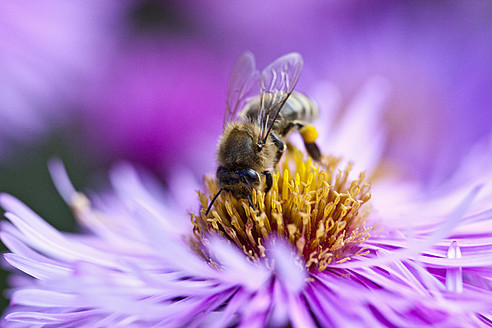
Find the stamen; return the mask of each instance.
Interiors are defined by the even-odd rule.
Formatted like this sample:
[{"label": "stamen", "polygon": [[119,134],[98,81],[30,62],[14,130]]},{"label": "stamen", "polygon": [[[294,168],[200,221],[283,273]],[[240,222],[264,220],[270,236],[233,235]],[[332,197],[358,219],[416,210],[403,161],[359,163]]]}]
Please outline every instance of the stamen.
[{"label": "stamen", "polygon": [[355,256],[366,255],[365,249],[359,245],[369,238],[370,227],[365,226],[370,210],[365,204],[370,200],[370,186],[362,172],[354,181],[349,179],[352,167],[350,163],[343,169],[338,169],[342,159],[331,156],[323,156],[319,163],[313,164],[310,158],[305,159],[298,149],[292,148],[286,152],[277,172],[272,172],[273,184],[268,194],[253,189],[251,200],[255,209],[250,207],[247,199],[237,200],[230,193],[224,192],[215,200],[214,207],[207,216],[206,211],[209,201],[219,190],[211,176],[204,179],[207,196],[199,191],[199,196],[202,207],[199,215],[191,214],[194,227],[195,243],[196,248],[209,232],[216,232],[231,240],[235,244],[253,261],[258,261],[265,256],[265,240],[273,236],[282,236],[294,245],[308,270],[324,271],[331,263],[345,262]]}]

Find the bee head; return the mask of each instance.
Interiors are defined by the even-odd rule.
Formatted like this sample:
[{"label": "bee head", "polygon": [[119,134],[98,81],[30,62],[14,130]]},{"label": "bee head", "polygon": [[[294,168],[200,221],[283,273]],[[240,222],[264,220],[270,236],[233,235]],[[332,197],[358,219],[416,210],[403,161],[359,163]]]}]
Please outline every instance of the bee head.
[{"label": "bee head", "polygon": [[220,188],[219,190],[210,203],[206,211],[207,216],[214,202],[223,190],[231,192],[234,198],[239,199],[247,199],[251,207],[254,209],[251,197],[252,189],[260,187],[260,174],[251,168],[235,169],[229,169],[219,165],[217,172],[217,183]]},{"label": "bee head", "polygon": [[219,166],[217,172],[217,182],[220,188],[222,188],[227,191],[230,191],[236,199],[246,198],[250,197],[253,188],[260,188],[260,174],[251,168],[231,169],[226,168],[222,166]]}]

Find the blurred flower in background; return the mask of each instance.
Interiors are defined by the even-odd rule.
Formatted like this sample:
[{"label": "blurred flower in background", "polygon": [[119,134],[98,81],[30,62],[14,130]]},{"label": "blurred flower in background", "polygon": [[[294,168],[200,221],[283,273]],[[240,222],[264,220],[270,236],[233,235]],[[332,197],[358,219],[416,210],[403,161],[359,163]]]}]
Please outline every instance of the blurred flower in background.
[{"label": "blurred flower in background", "polygon": [[140,163],[158,172],[171,171],[173,167],[185,165],[197,172],[205,172],[213,169],[216,138],[221,129],[225,103],[224,96],[227,84],[226,70],[220,59],[215,57],[211,51],[190,42],[160,39],[158,43],[154,40],[138,40],[126,45],[107,67],[108,73],[94,85],[94,92],[87,97],[87,106],[83,121],[88,144],[99,145],[95,150],[99,157],[112,159],[123,158]]},{"label": "blurred flower in background", "polygon": [[[304,56],[306,64],[298,89],[310,92],[321,81],[329,81],[338,86],[343,99],[348,99],[373,75],[383,75],[391,83],[392,95],[386,121],[391,137],[386,154],[409,174],[428,181],[445,178],[471,143],[487,133],[491,99],[489,89],[492,74],[488,59],[492,52],[492,34],[487,17],[492,9],[485,3],[423,2],[397,3],[382,0],[373,5],[351,0],[340,5],[312,0],[301,4],[256,1],[224,3],[217,1],[201,3],[154,1],[128,2],[118,5],[93,3],[51,4],[52,8],[30,6],[37,19],[30,19],[29,10],[21,10],[22,4],[6,3],[4,30],[10,33],[1,41],[6,51],[2,61],[4,86],[2,113],[6,122],[17,122],[24,133],[15,133],[16,124],[7,124],[3,134],[21,140],[38,131],[46,130],[60,121],[71,120],[81,129],[73,129],[86,152],[101,162],[110,163],[117,157],[143,163],[161,173],[178,163],[209,169],[195,163],[197,158],[213,159],[213,143],[219,133],[228,75],[233,60],[247,48],[257,55],[260,66],[284,53],[297,50]],[[198,146],[199,153],[188,152],[188,148]]]},{"label": "blurred flower in background", "polygon": [[[28,1],[1,1],[0,7],[0,188],[31,202],[34,208],[38,209],[63,229],[73,229],[74,222],[63,218],[63,204],[57,201],[56,193],[43,192],[52,185],[46,170],[46,161],[53,156],[62,156],[82,172],[96,160],[88,152],[81,152],[83,143],[78,134],[77,120],[84,112],[82,104],[85,100],[87,89],[111,57],[122,34],[129,1],[49,1]],[[5,277],[2,270],[1,277],[1,288]],[[2,298],[1,307],[6,302]]]},{"label": "blurred flower in background", "polygon": [[102,67],[107,64],[108,57],[116,43],[114,35],[121,23],[122,5],[114,1],[107,2],[91,1],[52,1],[48,3],[37,1],[3,1],[0,5],[0,118],[2,125],[0,132],[0,156],[4,162],[8,153],[15,153],[15,143],[35,143],[37,138],[44,137],[52,131],[63,126],[73,119],[75,110],[79,109],[81,101],[86,95],[86,89]]},{"label": "blurred flower in background", "polygon": [[[86,182],[102,169],[121,158],[145,166],[170,185],[183,185],[181,170],[191,170],[195,179],[214,170],[216,140],[221,130],[228,74],[235,59],[246,49],[254,52],[260,67],[286,52],[299,51],[306,61],[298,89],[311,95],[319,102],[321,113],[332,120],[331,129],[342,131],[340,118],[347,105],[374,76],[383,76],[389,88],[380,132],[371,149],[359,148],[367,154],[381,154],[385,174],[396,173],[430,189],[441,186],[460,165],[470,146],[490,133],[492,70],[492,32],[490,19],[492,8],[489,2],[398,2],[379,0],[375,2],[349,1],[334,3],[318,0],[296,2],[254,0],[227,2],[162,1],[114,2],[81,1],[40,3],[34,2],[3,2],[0,6],[0,118],[2,122],[0,133],[0,184],[2,190],[15,194],[48,219],[65,228],[67,213],[63,206],[45,191],[52,189],[46,169],[46,161],[53,156],[61,156],[79,185],[105,184]],[[327,141],[324,150],[344,155],[341,133],[335,141]],[[369,115],[352,119],[369,120],[373,118]],[[321,134],[334,135],[318,126]],[[384,137],[388,140],[384,145],[378,141]],[[187,188],[174,193],[187,193]]]}]

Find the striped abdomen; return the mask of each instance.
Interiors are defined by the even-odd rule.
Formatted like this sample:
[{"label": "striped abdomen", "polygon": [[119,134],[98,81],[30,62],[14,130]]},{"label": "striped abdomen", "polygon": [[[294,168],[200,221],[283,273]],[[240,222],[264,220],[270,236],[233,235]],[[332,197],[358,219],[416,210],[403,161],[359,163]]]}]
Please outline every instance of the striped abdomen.
[{"label": "striped abdomen", "polygon": [[297,92],[293,92],[287,100],[285,104],[281,110],[281,114],[285,120],[290,121],[312,122],[317,118],[319,113],[317,106],[314,101],[309,98],[305,95],[301,93]]},{"label": "striped abdomen", "polygon": [[[291,94],[282,108],[280,113],[275,123],[274,130],[283,130],[283,128],[291,122],[300,121],[298,122],[308,123],[313,121],[319,116],[318,108],[314,101],[303,94],[298,92],[293,92]],[[249,119],[256,123],[260,106],[260,96],[250,99],[241,112],[240,115],[243,119]]]}]

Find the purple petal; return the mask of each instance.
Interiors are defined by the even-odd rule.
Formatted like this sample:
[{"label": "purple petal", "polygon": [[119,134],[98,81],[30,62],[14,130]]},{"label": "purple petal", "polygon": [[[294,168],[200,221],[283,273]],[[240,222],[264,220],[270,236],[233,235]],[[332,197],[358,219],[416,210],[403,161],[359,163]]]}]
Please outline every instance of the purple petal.
[{"label": "purple petal", "polygon": [[287,288],[293,292],[298,292],[304,288],[308,275],[303,265],[296,256],[298,252],[283,240],[277,240],[271,241],[267,248],[268,252],[274,261],[276,275],[278,279],[280,279]]},{"label": "purple petal", "polygon": [[[446,286],[448,291],[460,293],[463,292],[463,286],[462,267],[451,267],[446,270]],[[452,259],[461,258],[461,250],[456,241],[453,241],[450,246],[448,252],[448,258]]]}]

